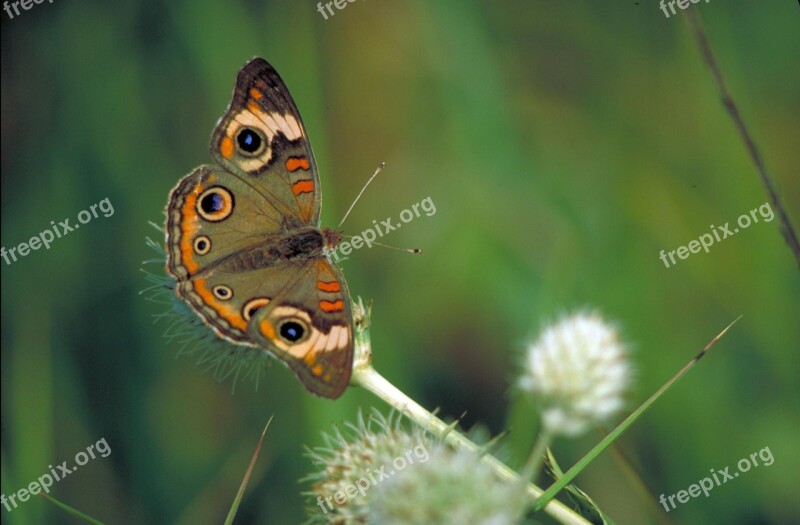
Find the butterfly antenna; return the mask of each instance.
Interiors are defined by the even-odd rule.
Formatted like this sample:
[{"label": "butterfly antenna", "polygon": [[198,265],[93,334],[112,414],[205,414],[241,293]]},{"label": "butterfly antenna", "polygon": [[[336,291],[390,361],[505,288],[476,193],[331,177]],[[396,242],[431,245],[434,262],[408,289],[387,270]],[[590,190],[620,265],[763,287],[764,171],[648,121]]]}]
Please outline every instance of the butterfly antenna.
[{"label": "butterfly antenna", "polygon": [[[371,241],[370,244],[382,247],[414,254],[422,253],[422,250],[419,248],[406,248],[393,246],[374,241]],[[343,235],[344,238],[353,238],[353,235]]]},{"label": "butterfly antenna", "polygon": [[376,169],[372,176],[368,180],[362,188],[338,225],[336,229],[340,228],[366,189],[373,180],[381,171],[385,167],[385,162],[382,162]]}]

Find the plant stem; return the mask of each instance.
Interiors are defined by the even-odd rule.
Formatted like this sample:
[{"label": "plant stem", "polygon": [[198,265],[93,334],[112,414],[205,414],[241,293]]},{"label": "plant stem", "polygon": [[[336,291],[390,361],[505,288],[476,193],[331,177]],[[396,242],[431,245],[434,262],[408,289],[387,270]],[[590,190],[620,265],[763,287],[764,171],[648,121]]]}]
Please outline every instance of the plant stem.
[{"label": "plant stem", "polygon": [[[354,368],[351,382],[365,388],[413,421],[430,432],[442,438],[447,444],[478,453],[482,452],[480,447],[427,410],[397,388],[376,371],[367,359]],[[544,511],[562,524],[571,525],[591,525],[588,521],[557,500],[552,500],[544,507]],[[484,454],[481,459],[493,468],[500,479],[512,482],[519,482],[520,476],[513,470],[490,454]],[[531,483],[527,483],[527,492],[535,499],[544,491]]]},{"label": "plant stem", "polygon": [[519,473],[521,479],[535,483],[536,479],[535,477],[541,467],[545,453],[552,441],[552,434],[548,429],[543,427],[524,466]]}]

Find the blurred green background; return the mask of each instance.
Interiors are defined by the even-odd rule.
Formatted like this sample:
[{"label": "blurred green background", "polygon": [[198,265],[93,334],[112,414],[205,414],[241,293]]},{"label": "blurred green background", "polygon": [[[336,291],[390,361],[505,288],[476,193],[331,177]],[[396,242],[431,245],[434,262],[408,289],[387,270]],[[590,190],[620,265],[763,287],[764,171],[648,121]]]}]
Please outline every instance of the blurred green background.
[{"label": "blurred green background", "polygon": [[[377,164],[388,164],[345,224],[351,235],[429,196],[438,210],[383,238],[389,244],[424,248],[419,257],[377,248],[360,250],[342,264],[352,293],[374,301],[372,332],[375,368],[423,405],[497,432],[513,429],[505,440],[507,459],[516,466],[525,458],[537,429],[535,408],[510,390],[523,350],[546,321],[588,305],[618,323],[639,370],[629,408],[639,405],[734,317],[744,317],[706,358],[618,442],[654,496],[642,500],[607,452],[577,482],[620,524],[656,523],[697,524],[800,523],[796,489],[799,460],[800,281],[797,264],[779,234],[777,220],[756,225],[667,269],[657,257],[766,202],[762,186],[680,16],[665,18],[655,2],[440,1],[354,2],[325,21],[313,1],[55,2],[2,18],[2,246],[8,249],[107,197],[115,210],[2,269],[2,493],[9,495],[103,437],[112,450],[53,486],[52,494],[108,524],[222,523],[265,420],[275,417],[237,523],[292,524],[305,520],[301,479],[312,467],[302,448],[321,444],[321,432],[382,401],[355,387],[335,402],[314,398],[282,366],[274,366],[260,384],[216,382],[162,336],[166,326],[152,321],[164,309],[143,299],[142,261],[153,257],[144,237],[160,238],[147,221],[161,223],[168,194],[179,178],[211,159],[207,148],[212,128],[228,104],[236,73],[249,58],[262,55],[277,68],[292,92],[305,121],[321,171],[324,196],[323,225],[334,226]],[[761,149],[795,225],[800,224],[800,98],[798,5],[790,1],[758,3],[736,0],[695,4],[735,98]],[[651,507],[660,493],[674,493],[768,445],[776,460],[666,514]],[[73,523],[66,515],[37,497],[0,517],[7,524]],[[599,439],[592,435],[554,445],[562,466],[570,466]]]}]

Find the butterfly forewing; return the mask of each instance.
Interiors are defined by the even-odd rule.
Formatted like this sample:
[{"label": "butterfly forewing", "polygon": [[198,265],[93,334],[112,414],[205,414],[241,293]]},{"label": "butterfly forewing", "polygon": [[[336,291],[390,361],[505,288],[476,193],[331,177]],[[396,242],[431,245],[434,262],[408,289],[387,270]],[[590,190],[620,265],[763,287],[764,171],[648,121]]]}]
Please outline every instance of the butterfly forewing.
[{"label": "butterfly forewing", "polygon": [[261,58],[255,58],[246,64],[239,73],[231,102],[225,114],[220,120],[212,136],[211,151],[218,162],[233,172],[242,176],[261,190],[282,215],[297,217],[302,224],[318,226],[321,203],[317,168],[302,119],[284,83],[274,68]]}]

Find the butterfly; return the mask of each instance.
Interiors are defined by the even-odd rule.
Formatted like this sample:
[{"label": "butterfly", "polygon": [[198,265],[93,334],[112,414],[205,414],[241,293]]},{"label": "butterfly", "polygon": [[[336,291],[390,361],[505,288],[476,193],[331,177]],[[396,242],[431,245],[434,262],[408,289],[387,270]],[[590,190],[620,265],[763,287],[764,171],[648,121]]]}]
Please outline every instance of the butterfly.
[{"label": "butterfly", "polygon": [[321,196],[318,171],[301,117],[284,82],[268,62],[257,56],[244,65],[238,74],[232,100],[212,134],[210,149],[216,164],[202,165],[180,180],[170,194],[166,215],[167,271],[176,281],[175,291],[219,337],[234,343],[266,350],[286,363],[310,393],[329,398],[338,398],[348,386],[352,368],[354,341],[353,319],[350,296],[342,272],[324,254],[337,245],[342,235],[338,232],[320,228]]}]

